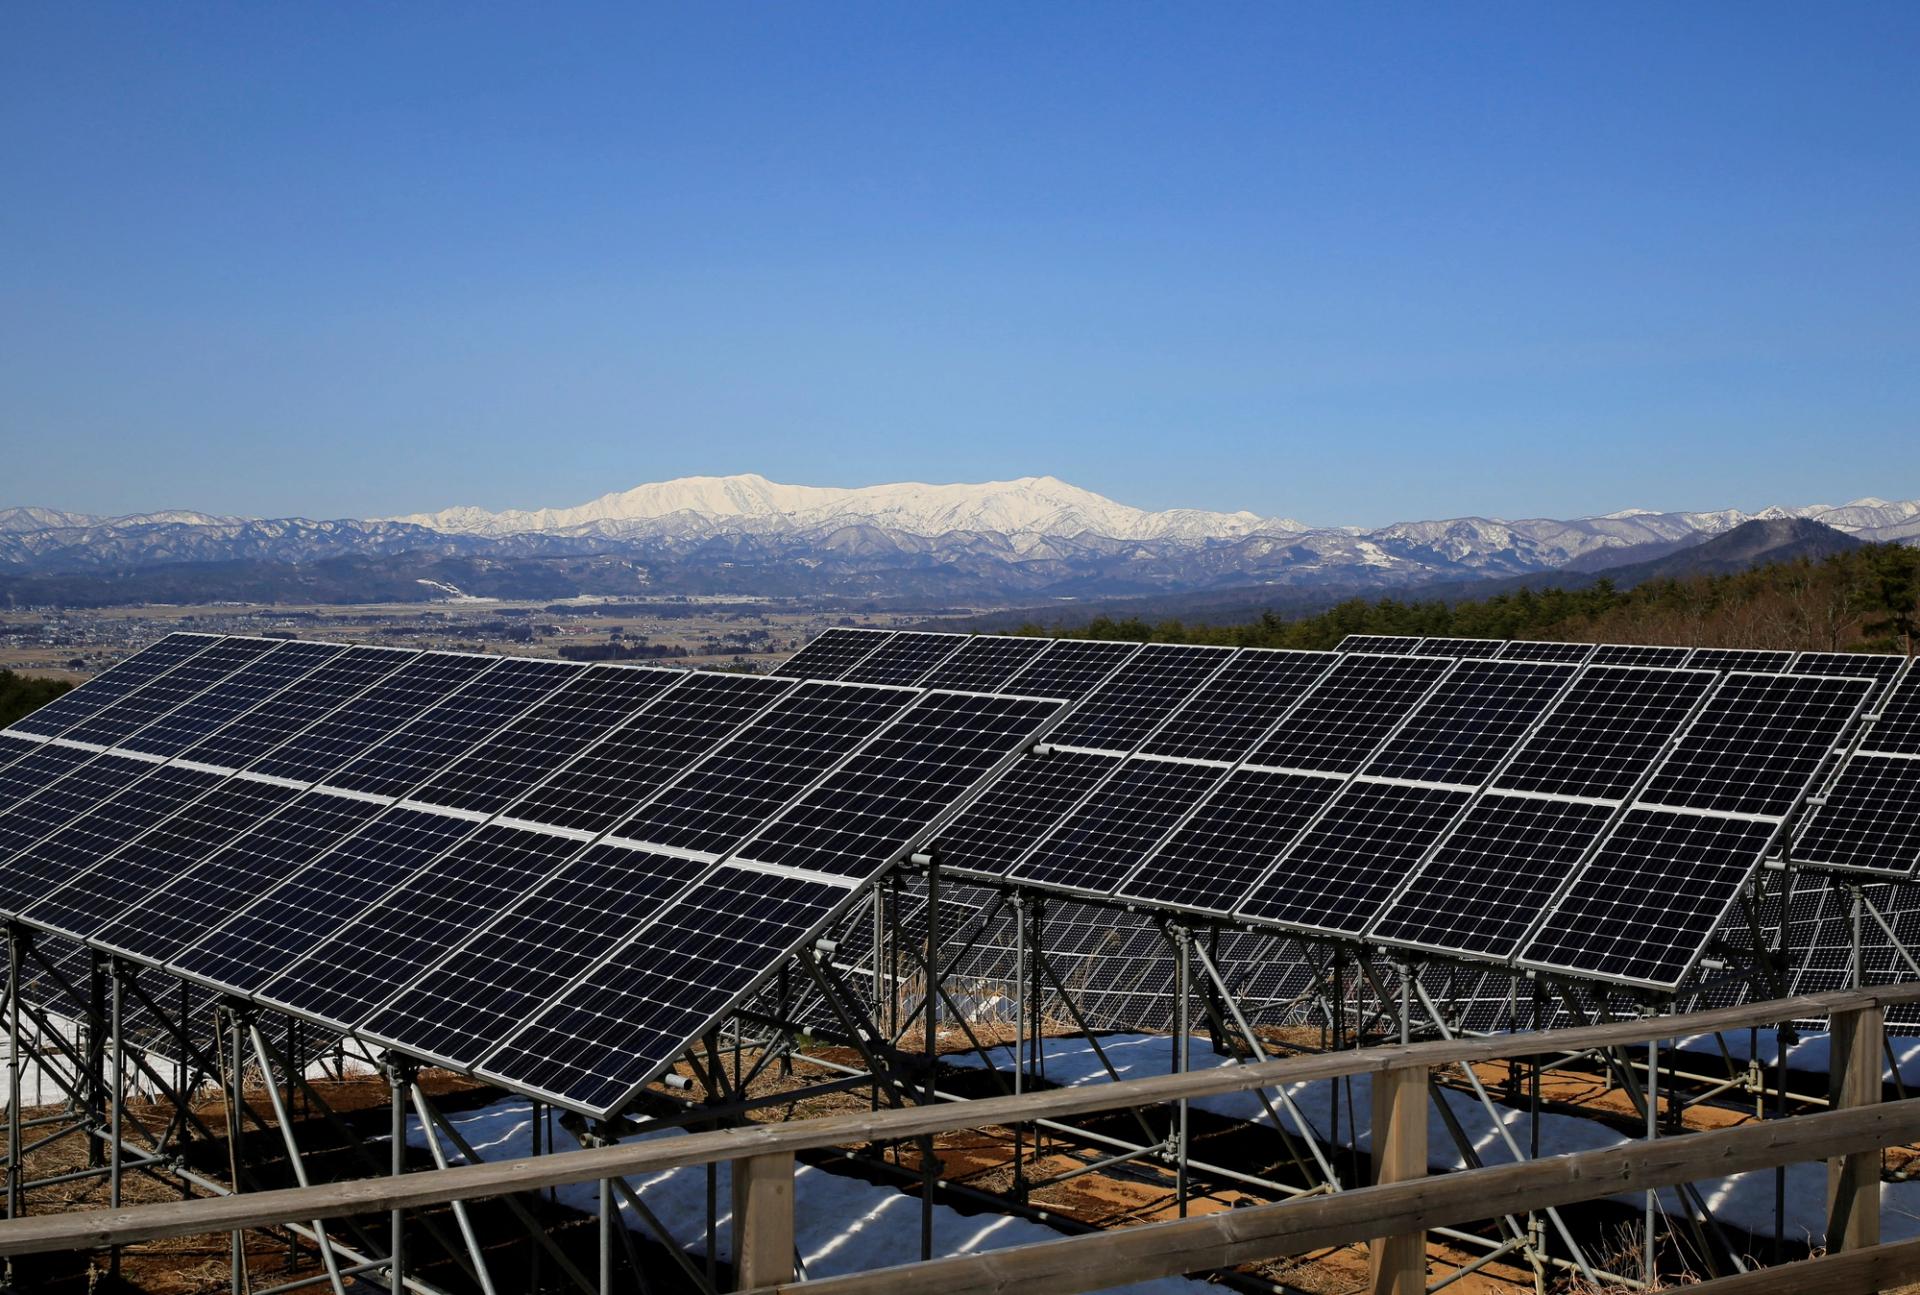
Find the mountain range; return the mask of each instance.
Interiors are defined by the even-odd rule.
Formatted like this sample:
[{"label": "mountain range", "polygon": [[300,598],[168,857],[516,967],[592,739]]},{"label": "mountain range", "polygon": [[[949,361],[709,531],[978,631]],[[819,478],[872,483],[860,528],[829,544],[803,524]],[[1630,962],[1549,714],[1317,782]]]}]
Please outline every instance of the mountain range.
[{"label": "mountain range", "polygon": [[714,594],[806,597],[918,606],[1035,603],[1258,587],[1280,594],[1315,596],[1643,566],[1757,520],[1803,520],[1864,541],[1920,542],[1920,502],[1865,498],[1846,504],[1687,512],[1624,511],[1574,519],[1462,517],[1376,527],[1320,526],[1247,512],[1137,509],[1048,476],[975,484],[834,488],[785,485],[750,475],[685,478],[612,493],[578,506],[494,512],[470,507],[376,519],[245,518],[175,510],[109,518],[33,506],[0,509],[0,594],[17,604],[93,605],[147,601],[428,601],[456,595],[511,598]]}]

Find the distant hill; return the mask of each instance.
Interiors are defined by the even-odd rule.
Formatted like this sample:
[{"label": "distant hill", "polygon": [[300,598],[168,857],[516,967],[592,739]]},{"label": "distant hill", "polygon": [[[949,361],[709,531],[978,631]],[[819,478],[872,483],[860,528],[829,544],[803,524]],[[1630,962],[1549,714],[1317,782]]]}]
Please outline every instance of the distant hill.
[{"label": "distant hill", "polygon": [[1806,518],[1773,518],[1750,520],[1726,532],[1653,559],[1578,573],[1607,578],[1624,589],[1652,580],[1734,574],[1770,562],[1823,558],[1864,547],[1864,542],[1833,527]]}]

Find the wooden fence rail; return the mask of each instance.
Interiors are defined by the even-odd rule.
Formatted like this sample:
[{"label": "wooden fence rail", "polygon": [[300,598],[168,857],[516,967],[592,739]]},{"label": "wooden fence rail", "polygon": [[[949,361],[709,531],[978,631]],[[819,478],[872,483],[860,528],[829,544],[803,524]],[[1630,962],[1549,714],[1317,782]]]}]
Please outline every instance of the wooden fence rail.
[{"label": "wooden fence rail", "polygon": [[[1879,1151],[1920,1139],[1920,1099],[1880,1103],[1884,1008],[1920,1001],[1920,984],[1802,996],[1724,1009],[1490,1038],[1362,1048],[1098,1085],[714,1131],[382,1178],[100,1211],[24,1217],[0,1222],[0,1255],[122,1246],[148,1240],[422,1207],[726,1161],[733,1161],[742,1284],[758,1291],[848,1295],[913,1289],[917,1294],[1014,1291],[1060,1295],[1370,1240],[1374,1290],[1409,1295],[1425,1286],[1425,1230],[1798,1162],[1829,1162],[1829,1236],[1841,1255],[1705,1284],[1701,1289],[1748,1293],[1811,1287],[1767,1284],[1789,1273],[1839,1295],[1920,1277],[1920,1242],[1878,1247]],[[1374,1149],[1382,1182],[1338,1193],[805,1283],[792,1281],[793,1159],[796,1152],[1080,1115],[1360,1074],[1374,1075]],[[1810,1017],[1833,1018],[1832,1111],[1431,1177],[1424,1164],[1428,1075],[1439,1066],[1610,1048]]]}]

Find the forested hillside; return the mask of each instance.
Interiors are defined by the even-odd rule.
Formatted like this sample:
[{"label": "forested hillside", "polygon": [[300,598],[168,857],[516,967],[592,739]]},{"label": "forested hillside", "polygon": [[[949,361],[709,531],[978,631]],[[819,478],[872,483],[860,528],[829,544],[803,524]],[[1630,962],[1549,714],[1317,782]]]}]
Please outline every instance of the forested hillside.
[{"label": "forested hillside", "polygon": [[[1824,558],[1772,563],[1736,574],[1649,581],[1626,591],[1605,580],[1583,589],[1521,590],[1484,599],[1457,602],[1353,599],[1321,614],[1288,619],[1270,611],[1252,623],[1215,626],[1104,617],[1068,633],[1083,637],[1326,649],[1351,633],[1672,644],[1677,645],[1911,652],[1920,611],[1920,549],[1878,544]],[[1059,632],[1030,624],[1022,632],[1048,634]]]},{"label": "forested hillside", "polygon": [[72,684],[65,681],[20,676],[9,670],[0,670],[0,727],[6,726],[71,689]]}]

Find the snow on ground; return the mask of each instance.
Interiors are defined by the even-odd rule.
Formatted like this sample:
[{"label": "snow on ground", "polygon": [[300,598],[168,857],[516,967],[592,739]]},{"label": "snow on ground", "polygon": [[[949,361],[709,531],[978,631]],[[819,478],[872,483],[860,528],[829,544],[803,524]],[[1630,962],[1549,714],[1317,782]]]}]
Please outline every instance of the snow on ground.
[{"label": "snow on ground", "polygon": [[[917,1261],[920,1257],[920,1200],[892,1188],[802,1165],[796,1168],[796,1246],[808,1277],[822,1277]],[[630,1183],[683,1248],[698,1255],[705,1252],[706,1172],[696,1166],[630,1179]],[[935,1253],[941,1255],[973,1253],[1058,1238],[1062,1233],[1010,1215],[966,1215],[937,1204],[934,1211]],[[484,1160],[496,1160],[528,1155],[532,1136],[530,1108],[524,1100],[510,1099],[446,1117]],[[723,1260],[730,1256],[730,1182],[726,1163],[718,1165],[716,1249]],[[1193,1284],[1175,1277],[1113,1288],[1131,1295],[1191,1295]],[[592,1181],[559,1187],[560,1201],[588,1214],[598,1209],[598,1185]],[[428,1143],[416,1118],[408,1118],[408,1145],[425,1149]],[[644,1234],[645,1225],[622,1198],[616,1196],[628,1227]],[[665,1130],[637,1138],[680,1136],[679,1130]],[[457,1163],[457,1149],[443,1142],[447,1155]]]},{"label": "snow on ground", "polygon": [[[1700,1181],[1695,1184],[1718,1220],[1763,1236],[1773,1233],[1774,1173],[1766,1170]],[[1787,1237],[1818,1243],[1823,1238],[1827,1168],[1824,1161],[1787,1166],[1785,1221]],[[1138,1079],[1170,1073],[1172,1042],[1164,1035],[1120,1034],[1101,1038],[1100,1045],[1122,1079]],[[1598,1149],[1630,1141],[1601,1122],[1549,1113],[1540,1120],[1540,1148],[1543,1156]],[[1059,1086],[1078,1086],[1109,1081],[1095,1048],[1082,1038],[1049,1039],[1045,1059],[1045,1079]],[[1492,1118],[1471,1093],[1442,1093],[1485,1166],[1514,1161]],[[1368,1076],[1360,1075],[1339,1084],[1339,1144],[1354,1147],[1370,1149],[1371,1096]],[[1920,1183],[1886,1183],[1883,1189],[1883,1237],[1888,1241],[1920,1237]],[[1286,1092],[1318,1138],[1326,1142],[1333,1126],[1330,1103],[1335,1098],[1336,1080],[1291,1084]],[[1258,1097],[1250,1092],[1195,1099],[1191,1106],[1224,1117],[1262,1125],[1272,1124]],[[1429,1166],[1437,1170],[1459,1170],[1465,1165],[1442,1120],[1428,1120]],[[1811,1037],[1789,1053],[1789,1066],[1825,1070],[1825,1036]],[[1523,1154],[1531,1143],[1529,1112],[1497,1105],[1502,1122]],[[1190,1062],[1195,1069],[1233,1063],[1215,1055],[1205,1037],[1193,1039]],[[1912,1059],[1920,1077],[1920,1040],[1894,1040],[1904,1065]],[[1662,1190],[1663,1207],[1679,1213],[1681,1205],[1674,1191]],[[980,1067],[978,1055],[946,1058],[955,1065]],[[1303,1132],[1277,1100],[1273,1102],[1291,1132]],[[1638,1206],[1645,1197],[1637,1192],[1616,1198]],[[1704,1046],[1718,1054],[1710,1035]]]}]

